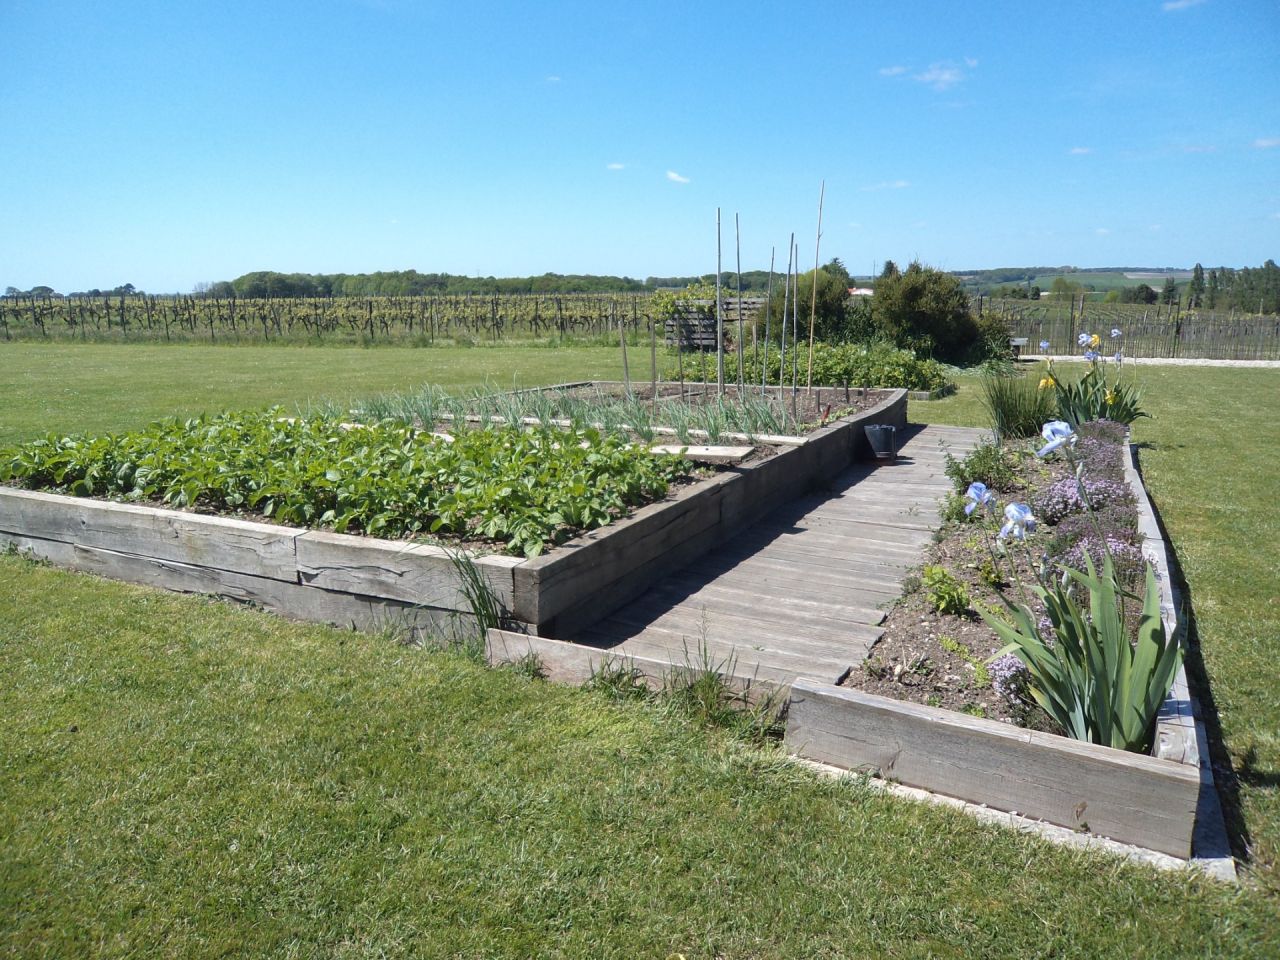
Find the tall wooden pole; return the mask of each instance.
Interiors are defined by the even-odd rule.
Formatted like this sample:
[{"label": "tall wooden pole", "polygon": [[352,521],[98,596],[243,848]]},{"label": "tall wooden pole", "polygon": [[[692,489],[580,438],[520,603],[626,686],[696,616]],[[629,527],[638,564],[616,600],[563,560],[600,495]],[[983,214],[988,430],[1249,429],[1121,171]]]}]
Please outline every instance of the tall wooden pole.
[{"label": "tall wooden pole", "polygon": [[815,262],[811,300],[811,312],[809,328],[809,347],[807,377],[807,391],[812,392],[813,359],[815,339],[816,313],[816,296],[818,280],[819,259],[824,193],[825,195],[825,179],[821,182],[817,230],[815,245]]},{"label": "tall wooden pole", "polygon": [[740,402],[743,395],[744,385],[744,329],[742,299],[742,294],[739,215],[735,211],[735,233],[737,281],[736,285],[737,297],[737,348],[738,374],[738,395]]},{"label": "tall wooden pole", "polygon": [[791,280],[793,263],[794,241],[794,231],[789,240],[787,272],[784,287],[784,303],[782,311],[781,342],[779,376],[779,400],[782,400],[784,387],[786,383],[787,329],[788,310],[790,306]]},{"label": "tall wooden pole", "polygon": [[766,320],[766,328],[764,338],[764,355],[762,360],[757,356],[760,362],[761,376],[761,391],[762,397],[765,392],[768,361],[768,347],[770,342],[771,326],[771,307],[772,285],[776,254],[776,247],[771,247],[771,256],[765,308]]},{"label": "tall wooden pole", "polygon": [[720,208],[717,208],[716,221],[717,243],[717,260],[715,286],[717,369],[717,380],[718,394],[723,398],[724,390],[723,316],[721,298],[721,217]]}]

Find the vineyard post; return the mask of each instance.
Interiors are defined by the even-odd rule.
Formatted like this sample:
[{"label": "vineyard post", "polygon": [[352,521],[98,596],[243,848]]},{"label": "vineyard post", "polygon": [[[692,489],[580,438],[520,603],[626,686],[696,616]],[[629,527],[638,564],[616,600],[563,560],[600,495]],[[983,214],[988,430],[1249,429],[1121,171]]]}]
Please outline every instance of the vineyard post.
[{"label": "vineyard post", "polygon": [[[657,390],[656,336],[656,321],[650,316],[649,321],[650,343],[651,375],[651,397],[654,410],[656,412],[658,399]],[[635,301],[633,299],[633,310],[634,308]]]},{"label": "vineyard post", "polygon": [[616,303],[611,305],[611,310],[619,332],[621,344],[625,393],[628,399],[631,399],[632,393],[630,382],[625,325],[620,317],[617,316]]}]

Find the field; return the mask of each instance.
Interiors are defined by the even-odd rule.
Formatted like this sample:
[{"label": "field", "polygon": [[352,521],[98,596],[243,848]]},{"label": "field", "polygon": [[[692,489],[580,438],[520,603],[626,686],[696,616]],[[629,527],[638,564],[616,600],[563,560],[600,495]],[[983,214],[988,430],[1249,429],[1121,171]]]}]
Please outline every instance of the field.
[{"label": "field", "polygon": [[[1274,956],[1280,944],[1280,706],[1275,699],[1280,524],[1270,450],[1278,442],[1276,371],[1139,367],[1152,419],[1135,425],[1144,471],[1191,586],[1194,630],[1215,695],[1211,709],[1238,775],[1234,825],[1254,856],[1241,891],[1056,848],[943,810],[891,800],[854,780],[822,781],[787,764],[777,751],[707,729],[663,703],[614,705],[603,693],[552,688],[511,671],[487,671],[460,655],[405,648],[391,634],[371,636],[287,623],[248,609],[117,585],[0,556],[0,708],[9,720],[0,730],[0,835],[0,954],[122,956],[732,956],[783,957],[827,955],[1137,957]],[[585,379],[618,377],[617,350],[302,350],[13,344],[0,346],[0,443],[36,436],[48,429],[116,429],[169,413],[349,398],[441,380],[452,385]],[[974,379],[948,399],[910,405],[914,421],[984,424]]]}]

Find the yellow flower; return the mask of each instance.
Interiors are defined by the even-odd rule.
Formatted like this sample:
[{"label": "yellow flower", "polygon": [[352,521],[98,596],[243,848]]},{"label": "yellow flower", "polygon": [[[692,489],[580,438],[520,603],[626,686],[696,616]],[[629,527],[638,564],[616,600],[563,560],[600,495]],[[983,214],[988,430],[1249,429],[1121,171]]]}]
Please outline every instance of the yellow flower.
[{"label": "yellow flower", "polygon": [[1091,347],[1095,349],[1099,347],[1101,343],[1101,339],[1099,335],[1095,334],[1090,337],[1090,343]]},{"label": "yellow flower", "polygon": [[1056,380],[1051,376],[1046,376],[1039,381],[1039,389],[1043,390],[1051,388],[1056,386]]},{"label": "yellow flower", "polygon": [[1105,401],[1107,405],[1112,405],[1116,402],[1116,397],[1114,393],[1111,389],[1108,389],[1105,396]]}]

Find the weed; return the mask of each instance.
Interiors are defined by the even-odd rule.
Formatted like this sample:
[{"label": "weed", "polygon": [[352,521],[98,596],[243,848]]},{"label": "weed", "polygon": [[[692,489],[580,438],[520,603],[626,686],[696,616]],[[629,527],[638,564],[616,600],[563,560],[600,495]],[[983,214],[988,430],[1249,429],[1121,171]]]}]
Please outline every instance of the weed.
[{"label": "weed", "polygon": [[928,602],[938,613],[960,615],[966,612],[970,605],[970,597],[963,584],[941,566],[924,566],[922,578]]},{"label": "weed", "polygon": [[613,702],[631,702],[649,699],[652,694],[645,681],[643,673],[627,660],[610,658],[601,664],[584,686],[584,688],[597,691]]},{"label": "weed", "polygon": [[973,669],[975,685],[980,688],[991,687],[992,679],[986,662],[972,654],[970,650],[954,638],[947,635],[943,635],[938,638],[939,645],[945,650],[960,658]]}]

